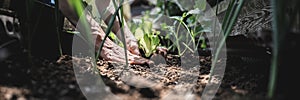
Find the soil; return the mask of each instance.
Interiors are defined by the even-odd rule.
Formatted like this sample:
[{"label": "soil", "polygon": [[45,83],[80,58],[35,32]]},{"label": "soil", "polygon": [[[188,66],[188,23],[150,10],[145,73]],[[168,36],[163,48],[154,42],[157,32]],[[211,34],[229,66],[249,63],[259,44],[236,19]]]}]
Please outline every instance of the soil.
[{"label": "soil", "polygon": [[[97,61],[97,69],[100,71],[100,75],[104,83],[115,96],[120,97],[127,100],[142,99],[160,100],[161,99],[172,97],[172,99],[184,99],[181,94],[186,92],[186,90],[191,90],[195,98],[199,99],[207,83],[211,62],[211,56],[195,56],[194,59],[198,59],[200,63],[199,69],[186,69],[178,65],[180,61],[178,57],[170,54],[165,57],[166,63],[153,66],[145,65],[133,65],[129,66],[130,72],[137,76],[132,77],[130,81],[136,83],[134,85],[127,81],[125,82],[119,74],[124,68],[121,64],[111,63],[101,60]],[[51,100],[55,99],[72,100],[77,100],[86,99],[79,87],[77,83],[73,68],[73,65],[80,65],[80,72],[91,72],[91,59],[84,57],[77,57],[66,55],[62,56],[56,61],[51,61],[41,58],[33,58],[30,65],[25,54],[20,54],[11,57],[1,62],[0,100],[17,100],[36,99]],[[237,57],[228,57],[225,75],[214,99],[217,100],[223,100],[258,99],[264,99],[267,87],[268,73],[267,67],[261,67],[264,66],[268,66],[268,63],[261,63],[266,61],[251,60],[250,56],[247,58]],[[196,78],[188,75],[194,72],[197,72]],[[192,82],[184,81],[180,79],[196,79]],[[151,87],[142,87],[146,84],[151,85]],[[149,82],[144,80],[140,77],[153,81]],[[165,72],[158,74],[155,71]],[[109,99],[110,97],[105,98]]]},{"label": "soil", "polygon": [[[149,99],[154,100],[168,99],[166,100],[186,99],[190,96],[194,96],[194,99],[199,99],[201,98],[208,81],[211,67],[211,55],[205,51],[200,51],[198,56],[194,56],[189,59],[195,59],[198,61],[192,63],[201,63],[196,68],[180,65],[181,61],[176,55],[169,53],[163,58],[166,62],[165,64],[151,65],[134,65],[128,66],[129,70],[124,70],[125,66],[117,63],[111,63],[101,60],[97,61],[97,69],[99,73],[94,73],[90,57],[81,57],[68,55],[64,55],[52,60],[48,58],[35,57],[29,58],[27,53],[17,53],[12,55],[8,58],[0,62],[0,100],[82,100],[87,99],[83,92],[84,88],[79,86],[78,82],[79,74],[87,73],[96,75],[101,77],[108,89],[104,88],[116,96],[126,100],[131,100],[140,99],[145,100]],[[213,100],[259,100],[266,99],[267,85],[269,78],[270,55],[265,55],[261,56],[261,54],[265,54],[265,50],[262,50],[243,44],[242,48],[238,49],[238,55],[236,51],[228,49],[227,59],[220,60],[219,64],[226,60],[226,68],[224,76],[222,80],[216,80],[222,83],[221,84]],[[38,47],[37,51],[48,56],[53,56],[52,53],[46,52],[50,44],[44,44],[43,46],[38,44]],[[279,85],[284,86],[288,86],[288,82],[292,82],[289,74],[283,74],[280,79],[284,79]],[[276,100],[285,100],[287,94],[291,88],[290,87],[280,94],[275,96]],[[129,81],[124,79],[120,74],[122,71],[135,75]],[[230,44],[242,42],[235,37],[228,38],[236,41],[232,42],[228,42],[228,47],[242,47]],[[190,90],[189,95],[185,97],[181,96],[188,90]],[[297,59],[293,59],[290,61],[295,62],[288,65],[298,64]],[[107,96],[100,98],[111,100],[112,96]],[[289,48],[286,50],[293,50],[298,53],[299,49]],[[283,58],[289,58],[294,55],[293,53],[292,53]],[[49,30],[41,29],[43,31],[38,33],[47,32]],[[136,12],[132,16],[139,15],[141,14]],[[287,70],[284,66],[279,70]],[[75,76],[76,70],[79,71]],[[250,52],[242,52],[245,51],[252,51]],[[55,26],[54,29],[48,29],[54,31]],[[91,93],[94,91],[87,91]],[[56,39],[50,38],[48,38],[54,40]],[[243,37],[241,40],[245,40]],[[289,63],[287,60],[285,63]],[[34,42],[38,43],[42,42]],[[292,51],[284,51],[288,52]]]}]

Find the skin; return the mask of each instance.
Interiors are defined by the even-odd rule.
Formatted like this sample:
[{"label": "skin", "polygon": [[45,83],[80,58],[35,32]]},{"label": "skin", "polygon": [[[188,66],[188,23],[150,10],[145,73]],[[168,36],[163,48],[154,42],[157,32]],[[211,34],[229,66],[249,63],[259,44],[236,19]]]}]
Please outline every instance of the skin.
[{"label": "skin", "polygon": [[[140,53],[138,47],[137,41],[133,35],[130,31],[128,27],[125,22],[124,30],[126,43],[128,50],[126,51],[128,55],[128,60],[130,64],[153,64],[153,62],[140,56]],[[114,42],[107,38],[104,43],[100,56],[105,60],[109,61],[110,62],[118,62],[125,63],[125,52],[123,48],[116,44]],[[105,33],[99,24],[88,14],[86,14],[86,19],[91,28],[92,36],[95,42],[95,47],[97,51],[104,38],[105,34]],[[69,5],[68,0],[59,0],[59,8],[61,11],[75,27],[77,23],[79,19],[79,18],[72,7]],[[101,18],[107,23],[108,23],[111,17],[114,12],[114,9],[109,9],[107,13],[101,14],[102,10],[103,11],[108,7],[110,0],[96,0],[96,4],[99,12],[103,17]],[[115,20],[114,25],[111,32],[116,33],[116,34],[119,39],[123,39],[121,37],[119,24],[118,20]]]}]

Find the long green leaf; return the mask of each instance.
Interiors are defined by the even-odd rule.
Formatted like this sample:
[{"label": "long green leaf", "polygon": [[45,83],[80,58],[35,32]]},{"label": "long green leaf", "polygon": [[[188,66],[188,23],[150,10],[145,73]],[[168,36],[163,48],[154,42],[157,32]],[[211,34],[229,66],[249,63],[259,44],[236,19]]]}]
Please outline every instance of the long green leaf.
[{"label": "long green leaf", "polygon": [[[122,12],[118,14],[117,17],[119,21],[119,24],[121,29],[121,33],[123,40],[122,38],[123,42],[122,40],[124,46],[125,58],[126,65],[125,68],[127,70],[129,65],[128,60],[127,50],[126,41],[124,30],[125,29],[123,29],[125,25],[124,24],[124,18],[123,20],[124,17]],[[124,0],[121,0],[119,4],[121,12],[122,10],[123,12],[123,4]],[[116,12],[118,12],[120,11],[116,9]],[[116,4],[114,1],[113,3],[116,5]]]},{"label": "long green leaf", "polygon": [[269,82],[268,86],[268,92],[267,97],[269,98],[273,98],[275,90],[277,75],[278,58],[280,50],[280,44],[282,41],[280,40],[284,38],[283,34],[286,28],[285,20],[284,15],[284,6],[285,2],[277,0],[272,0],[271,3],[273,7],[273,17],[272,22],[274,35],[273,36],[273,45],[272,56],[271,66]]},{"label": "long green leaf", "polygon": [[217,48],[215,55],[215,57],[213,57],[212,66],[210,72],[210,77],[209,81],[211,81],[212,77],[211,79],[211,76],[215,68],[216,64],[217,61],[222,48],[224,45],[227,37],[231,31],[232,28],[235,22],[242,7],[244,3],[244,0],[238,0],[234,1],[239,3],[235,3],[237,4],[237,8],[233,10],[235,11],[234,12],[232,16],[233,17],[227,17],[230,18],[229,25],[225,32],[225,34]]}]

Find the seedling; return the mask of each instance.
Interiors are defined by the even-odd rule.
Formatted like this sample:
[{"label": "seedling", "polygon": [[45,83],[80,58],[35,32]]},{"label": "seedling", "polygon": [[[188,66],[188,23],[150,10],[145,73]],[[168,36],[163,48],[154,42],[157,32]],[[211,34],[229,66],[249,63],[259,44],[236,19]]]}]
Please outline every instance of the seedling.
[{"label": "seedling", "polygon": [[142,19],[141,23],[137,23],[134,25],[131,26],[135,28],[133,30],[132,28],[135,37],[137,38],[140,50],[141,48],[145,54],[146,57],[149,57],[155,52],[157,47],[160,46],[160,40],[158,36],[160,33],[160,32],[155,30],[152,28],[152,24],[150,20],[146,20],[149,18],[148,11],[145,16]]}]

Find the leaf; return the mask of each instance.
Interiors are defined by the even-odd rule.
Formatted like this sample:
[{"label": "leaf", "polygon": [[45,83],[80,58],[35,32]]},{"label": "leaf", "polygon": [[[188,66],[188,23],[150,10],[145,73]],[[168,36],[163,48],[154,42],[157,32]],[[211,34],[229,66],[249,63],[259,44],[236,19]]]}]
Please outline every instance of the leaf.
[{"label": "leaf", "polygon": [[141,28],[137,28],[135,31],[135,35],[134,33],[136,39],[139,40],[140,40],[144,37],[144,33],[142,29]]},{"label": "leaf", "polygon": [[149,37],[148,34],[144,34],[144,38],[143,39],[145,43],[144,48],[145,46],[144,50],[145,48],[145,54],[148,58],[150,56],[152,52],[150,52],[151,50],[151,42]]},{"label": "leaf", "polygon": [[200,11],[204,11],[206,8],[206,0],[196,0],[195,3],[194,8],[199,8]]},{"label": "leaf", "polygon": [[194,14],[201,14],[202,12],[203,11],[199,10],[199,8],[198,8],[191,10],[187,12],[187,15]]},{"label": "leaf", "polygon": [[192,26],[196,24],[197,20],[196,22],[196,17],[195,16],[191,16],[187,18],[186,23],[187,21],[188,26]]},{"label": "leaf", "polygon": [[181,16],[173,16],[169,18],[177,20],[181,21],[179,20],[181,20]]},{"label": "leaf", "polygon": [[[218,12],[218,14],[219,14],[226,11],[228,7],[229,3],[230,5],[231,0],[226,0],[222,1],[212,8],[213,10]],[[217,10],[217,8],[218,8],[218,9]]]},{"label": "leaf", "polygon": [[152,27],[152,23],[149,21],[144,21],[142,25],[143,29],[144,32],[148,34],[149,33],[151,33]]},{"label": "leaf", "polygon": [[152,46],[151,50],[156,50],[156,47],[159,45],[160,41],[158,36],[157,35],[153,35],[153,37],[151,39],[152,44],[151,42]]},{"label": "leaf", "polygon": [[203,39],[201,44],[201,48],[207,48],[207,46],[205,40],[206,39]]},{"label": "leaf", "polygon": [[193,9],[194,2],[193,1],[195,0],[170,0],[175,3],[176,3],[181,10],[181,11]]},{"label": "leaf", "polygon": [[109,36],[112,40],[116,40],[117,38],[115,34],[109,34]]},{"label": "leaf", "polygon": [[75,35],[76,34],[80,34],[80,32],[76,31],[71,31],[67,30],[66,33]]}]

